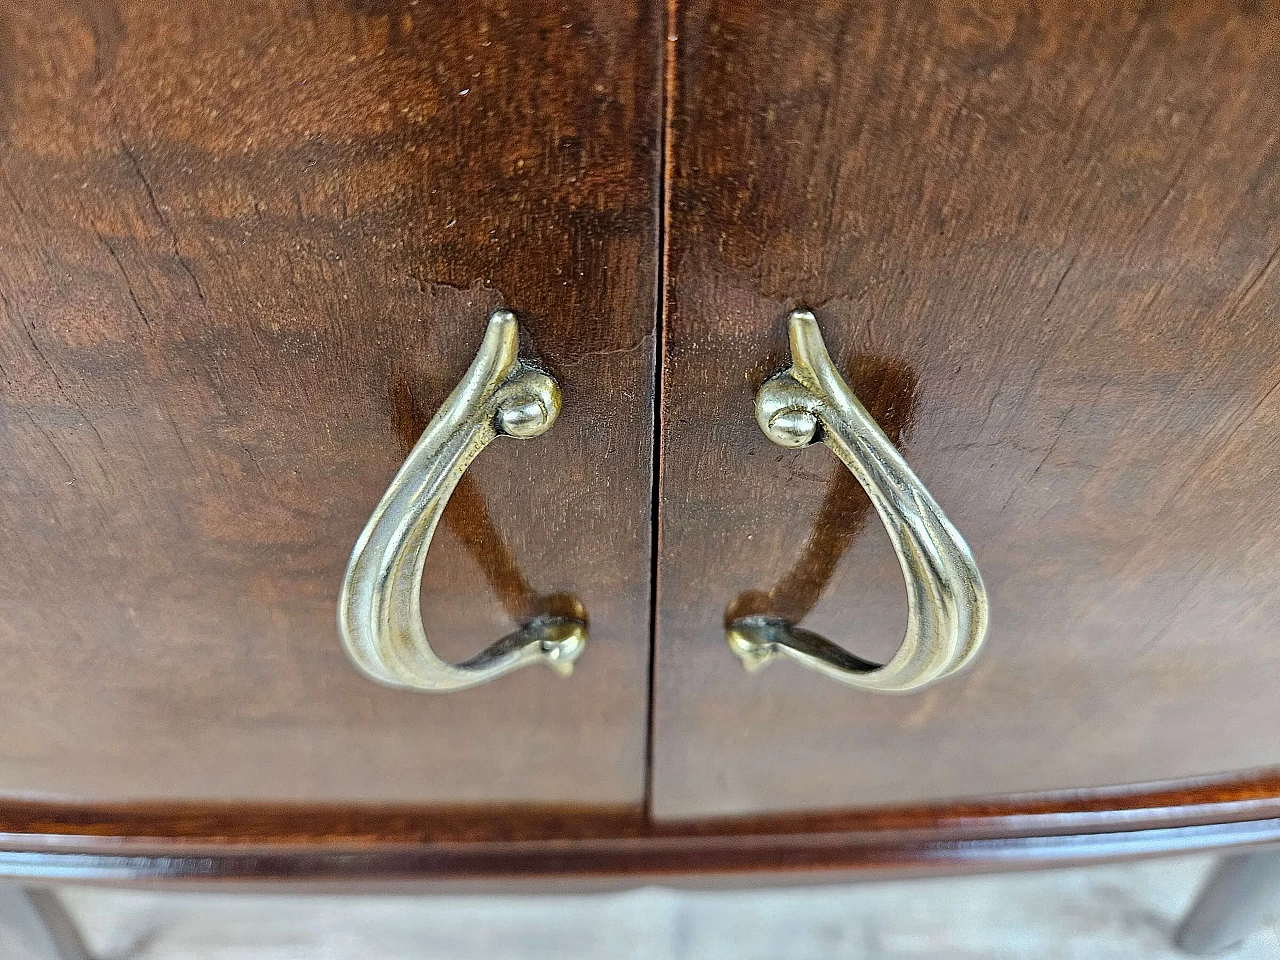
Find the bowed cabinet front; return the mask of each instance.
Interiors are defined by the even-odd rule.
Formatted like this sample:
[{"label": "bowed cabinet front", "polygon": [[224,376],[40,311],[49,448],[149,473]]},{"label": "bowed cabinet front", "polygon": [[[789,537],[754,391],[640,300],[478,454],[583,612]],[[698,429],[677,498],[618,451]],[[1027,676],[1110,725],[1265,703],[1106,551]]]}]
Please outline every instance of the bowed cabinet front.
[{"label": "bowed cabinet front", "polygon": [[[654,810],[678,818],[921,802],[1201,777],[1276,764],[1280,717],[1280,574],[1274,551],[1280,535],[1280,219],[1280,33],[1273,15],[1225,5],[779,3],[764,30],[755,4],[728,0],[679,3],[668,237],[654,755]],[[825,450],[786,451],[767,441],[752,417],[752,398],[765,378],[788,363],[786,312],[800,304],[815,310],[839,367],[970,544],[990,595],[990,636],[966,672],[908,696],[863,696],[787,663],[745,676],[716,643],[726,619],[758,612],[798,621],[874,660],[890,656],[904,632],[902,576],[874,510],[849,473]]]},{"label": "bowed cabinet front", "polygon": [[[141,801],[583,805],[635,809],[644,797],[648,667],[649,545],[656,278],[659,24],[654,12],[611,2],[568,12],[551,3],[471,5],[141,2],[14,5],[0,15],[0,274],[4,433],[0,701],[0,787],[10,795],[75,803]],[[460,696],[434,698],[385,689],[357,675],[336,637],[336,596],[353,543],[398,465],[472,359],[491,311],[504,305],[522,316],[525,348],[564,384],[564,413],[546,437],[494,446],[466,475],[427,564],[422,614],[443,653],[460,660],[567,594],[588,607],[594,642],[572,683],[535,669]]]},{"label": "bowed cabinet front", "polygon": [[[0,12],[0,491],[5,560],[0,561],[0,869],[18,877],[408,880],[1027,865],[1267,841],[1280,837],[1276,575],[1280,268],[1280,33],[1266,5],[776,3],[769,11],[735,0],[454,5],[385,0],[205,4],[58,1]],[[895,694],[857,687],[881,664],[951,631],[950,661],[927,662]],[[550,646],[520,662],[503,640],[549,622],[580,630],[570,676]],[[495,398],[513,369],[546,384],[537,431]],[[506,666],[470,689],[419,691],[483,650]],[[425,537],[404,512],[430,495],[444,513]],[[423,561],[420,608],[391,580]],[[763,398],[785,387],[801,406],[776,416]],[[399,568],[376,549],[408,542]],[[901,479],[893,495],[866,476]]]}]

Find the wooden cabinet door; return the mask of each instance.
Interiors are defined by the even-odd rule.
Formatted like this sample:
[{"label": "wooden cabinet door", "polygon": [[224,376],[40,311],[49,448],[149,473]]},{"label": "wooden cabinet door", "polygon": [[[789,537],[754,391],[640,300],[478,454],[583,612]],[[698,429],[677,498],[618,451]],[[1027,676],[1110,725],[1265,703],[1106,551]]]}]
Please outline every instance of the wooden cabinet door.
[{"label": "wooden cabinet door", "polygon": [[[0,793],[78,801],[173,798],[448,803],[506,802],[637,806],[643,797],[647,700],[653,324],[655,314],[661,34],[659,14],[646,2],[429,4],[411,0],[126,0],[104,3],[10,3],[0,15],[0,513]],[[534,667],[472,691],[439,696],[385,689],[356,674],[335,628],[337,594],[354,540],[426,421],[466,370],[494,307],[518,312],[528,344],[563,385],[564,411],[552,432],[530,443],[496,442],[466,475],[428,557],[423,612],[438,650],[456,660],[482,649],[554,594],[572,594],[587,607],[592,637],[571,681]]]},{"label": "wooden cabinet door", "polygon": [[[653,808],[659,818],[883,804],[1212,774],[1280,762],[1280,569],[1280,390],[1280,36],[1271,4],[1183,3],[778,2],[767,13],[742,0],[680,0],[676,11],[669,147],[671,171],[664,352]],[[991,635],[968,671],[911,696],[863,694],[784,661],[747,676],[722,639],[726,613],[764,612],[800,621],[870,658],[887,658],[901,639],[906,610],[899,568],[864,493],[826,449],[780,450],[753,422],[753,396],[765,378],[788,364],[785,313],[799,304],[814,309],[839,368],[971,545],[991,595]]]}]

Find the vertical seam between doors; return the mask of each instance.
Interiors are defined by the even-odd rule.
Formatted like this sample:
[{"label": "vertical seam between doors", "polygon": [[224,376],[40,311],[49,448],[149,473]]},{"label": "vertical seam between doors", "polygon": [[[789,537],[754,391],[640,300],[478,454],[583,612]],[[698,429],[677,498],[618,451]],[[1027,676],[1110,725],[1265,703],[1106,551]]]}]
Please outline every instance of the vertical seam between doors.
[{"label": "vertical seam between doors", "polygon": [[652,820],[655,751],[658,637],[659,575],[661,540],[661,500],[663,467],[662,394],[666,352],[667,286],[669,273],[671,188],[673,168],[673,146],[672,125],[676,88],[677,0],[666,0],[662,26],[661,91],[661,118],[657,176],[658,246],[658,266],[656,274],[655,321],[655,348],[653,356],[653,437],[651,498],[648,705],[643,806],[645,820]]}]

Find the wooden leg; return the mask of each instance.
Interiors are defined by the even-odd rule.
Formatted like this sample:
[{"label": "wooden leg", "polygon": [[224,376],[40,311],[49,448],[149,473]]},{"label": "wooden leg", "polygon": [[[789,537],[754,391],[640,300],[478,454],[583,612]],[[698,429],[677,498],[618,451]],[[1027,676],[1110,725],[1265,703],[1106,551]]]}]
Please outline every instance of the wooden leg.
[{"label": "wooden leg", "polygon": [[0,947],[16,943],[20,956],[40,960],[91,960],[72,920],[52,891],[23,888],[14,884],[0,883]]},{"label": "wooden leg", "polygon": [[1212,954],[1232,946],[1251,933],[1272,916],[1280,914],[1280,848],[1226,857],[1217,865],[1176,934],[1177,945],[1186,952],[1197,955]]}]

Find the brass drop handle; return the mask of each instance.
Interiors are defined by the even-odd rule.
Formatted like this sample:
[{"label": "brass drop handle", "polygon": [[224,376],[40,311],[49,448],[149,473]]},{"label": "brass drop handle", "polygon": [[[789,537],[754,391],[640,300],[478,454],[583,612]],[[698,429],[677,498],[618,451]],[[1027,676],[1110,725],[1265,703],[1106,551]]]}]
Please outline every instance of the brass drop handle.
[{"label": "brass drop handle", "polygon": [[851,391],[832,363],[813,313],[799,309],[788,316],[792,366],[766,381],[756,395],[755,412],[759,427],[774,444],[795,449],[820,440],[848,467],[870,498],[895,550],[906,584],[908,615],[906,634],[896,654],[885,664],[867,662],[820,636],[775,618],[751,615],[728,625],[726,641],[751,672],[779,656],[787,657],[847,685],[885,693],[908,692],[922,688],[962,668],[978,651],[988,628],[988,601],[984,584],[967,544],[887,437]]},{"label": "brass drop handle", "polygon": [[339,597],[339,629],[346,651],[363,673],[382,684],[431,692],[457,691],[481,684],[533,662],[544,662],[567,677],[587,641],[587,627],[582,621],[563,617],[539,617],[461,664],[451,664],[438,656],[429,643],[420,613],[421,584],[427,552],[446,503],[468,466],[489,443],[500,435],[524,439],[540,436],[553,426],[561,406],[561,388],[551,375],[518,359],[518,325],[514,314],[502,309],[491,314],[482,344],[466,374],[434,416],[381,499],[353,549]]}]

